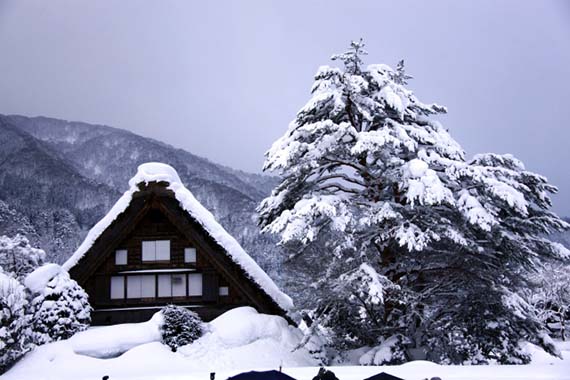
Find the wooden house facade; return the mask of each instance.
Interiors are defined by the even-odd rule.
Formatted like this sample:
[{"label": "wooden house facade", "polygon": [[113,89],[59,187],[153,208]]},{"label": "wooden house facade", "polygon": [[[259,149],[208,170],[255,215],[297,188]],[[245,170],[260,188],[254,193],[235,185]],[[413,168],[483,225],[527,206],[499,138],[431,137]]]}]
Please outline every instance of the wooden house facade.
[{"label": "wooden house facade", "polygon": [[[131,191],[125,194],[108,216],[96,225],[87,237],[86,241],[64,266],[75,280],[87,291],[93,309],[92,318],[95,325],[146,321],[163,305],[174,304],[186,307],[196,312],[206,321],[213,319],[229,309],[241,306],[252,306],[259,312],[287,317],[287,309],[291,306],[289,298],[281,292],[269,278],[227,233],[211,217],[181,184],[173,169],[163,164],[146,164],[139,167],[138,180],[131,184]],[[172,182],[176,183],[174,191],[171,186]],[[190,207],[187,200],[192,197]]]}]

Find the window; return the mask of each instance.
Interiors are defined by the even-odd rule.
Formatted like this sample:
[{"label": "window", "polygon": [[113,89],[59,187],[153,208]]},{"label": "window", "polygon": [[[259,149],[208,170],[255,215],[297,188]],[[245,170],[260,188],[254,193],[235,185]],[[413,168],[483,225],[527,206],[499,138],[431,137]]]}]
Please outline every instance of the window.
[{"label": "window", "polygon": [[160,241],[156,241],[156,260],[159,261],[166,261],[170,260],[170,241],[168,240],[158,240]]},{"label": "window", "polygon": [[139,276],[128,276],[127,279],[127,298],[141,298],[141,277]]},{"label": "window", "polygon": [[115,254],[115,264],[118,265],[127,265],[127,250],[117,250]]},{"label": "window", "polygon": [[[188,275],[184,274],[170,274],[158,275],[158,297],[182,297],[187,295],[192,296],[202,296],[202,274],[198,273],[193,273]],[[188,280],[188,294],[186,285]]]},{"label": "window", "polygon": [[197,259],[196,250],[196,248],[185,248],[184,251],[185,263],[196,263]]},{"label": "window", "polygon": [[203,283],[202,274],[200,273],[193,273],[188,275],[189,280],[189,284],[188,295],[191,296],[202,296],[203,292]]},{"label": "window", "polygon": [[219,289],[219,295],[222,296],[228,296],[229,294],[229,287],[227,286],[221,286]]},{"label": "window", "polygon": [[171,274],[166,274],[168,275],[158,275],[158,297],[171,297],[172,295],[171,278]]},{"label": "window", "polygon": [[115,276],[111,277],[111,299],[123,299],[125,298],[124,287],[124,277],[122,276]]},{"label": "window", "polygon": [[167,274],[165,275],[158,275],[158,282],[159,286],[158,293],[158,297],[175,297],[186,296],[186,274]]},{"label": "window", "polygon": [[143,275],[141,276],[127,276],[127,298],[153,298],[156,296],[155,287],[155,275]]},{"label": "window", "polygon": [[[142,274],[122,276],[111,276],[111,299],[133,299],[163,297],[203,296],[203,277],[201,273],[172,273],[168,274]],[[229,295],[228,287],[220,287],[220,295]],[[125,284],[126,286],[126,298],[125,295]]]},{"label": "window", "polygon": [[140,276],[141,278],[141,296],[144,298],[155,298],[156,296],[156,287],[155,276],[153,275],[143,275],[145,276]]},{"label": "window", "polygon": [[171,274],[172,292],[172,296],[175,297],[186,296],[186,275],[184,274],[173,274],[172,276]]},{"label": "window", "polygon": [[142,261],[155,261],[156,259],[156,242],[154,241],[143,241],[142,244]]},{"label": "window", "polygon": [[142,261],[170,261],[170,240],[159,240],[157,241],[142,241]]}]

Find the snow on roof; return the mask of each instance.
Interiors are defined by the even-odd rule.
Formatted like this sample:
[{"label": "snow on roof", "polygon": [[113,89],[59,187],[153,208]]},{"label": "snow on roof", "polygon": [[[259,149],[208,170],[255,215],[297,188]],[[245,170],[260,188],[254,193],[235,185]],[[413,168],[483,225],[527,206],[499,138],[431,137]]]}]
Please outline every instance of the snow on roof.
[{"label": "snow on roof", "polygon": [[75,266],[91,247],[99,236],[108,228],[117,217],[127,209],[134,193],[139,191],[137,185],[141,183],[158,182],[169,182],[169,189],[173,191],[182,208],[190,214],[210,235],[220,246],[224,248],[230,258],[244,270],[246,274],[282,308],[287,311],[293,307],[293,303],[290,297],[283,293],[271,279],[244,250],[236,240],[217,222],[212,214],[198,202],[191,192],[183,185],[175,169],[167,164],[152,162],[140,165],[136,174],[129,182],[130,187],[114,205],[106,216],[97,223],[89,232],[83,242],[69,259],[62,266],[66,271]]},{"label": "snow on roof", "polygon": [[34,271],[27,275],[24,281],[25,286],[33,293],[39,293],[43,291],[48,283],[50,281],[56,276],[62,272],[62,268],[58,265],[53,263],[49,263],[35,269]]}]

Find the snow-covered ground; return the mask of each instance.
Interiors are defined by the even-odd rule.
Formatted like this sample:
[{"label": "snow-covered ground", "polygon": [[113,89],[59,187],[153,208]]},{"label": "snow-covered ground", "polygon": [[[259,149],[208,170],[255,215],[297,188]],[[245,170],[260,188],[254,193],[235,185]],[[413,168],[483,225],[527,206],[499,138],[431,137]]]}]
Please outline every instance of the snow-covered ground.
[{"label": "snow-covered ground", "polygon": [[[209,379],[209,372],[216,372],[216,379],[223,380],[243,371],[276,369],[281,365],[284,372],[299,380],[310,380],[316,375],[318,368],[305,349],[293,350],[303,336],[300,331],[288,325],[284,319],[274,316],[259,314],[252,308],[245,307],[229,311],[207,325],[207,333],[192,344],[173,352],[166,346],[160,343],[159,327],[162,320],[158,313],[149,322],[92,328],[76,335],[71,339],[41,346],[29,353],[1,378],[8,380],[30,379],[39,380],[44,379],[63,380],[100,379],[106,375],[112,380],[182,379],[189,380]],[[339,366],[331,368],[340,380],[361,380],[380,372],[385,372],[407,379],[423,379],[438,376],[443,379],[479,379],[483,380],[506,379],[524,380],[529,379],[570,379],[570,342],[559,344],[565,360],[554,358],[531,346],[526,347],[533,353],[533,364],[521,366],[440,366],[429,362],[417,361],[398,366],[373,367]]]}]

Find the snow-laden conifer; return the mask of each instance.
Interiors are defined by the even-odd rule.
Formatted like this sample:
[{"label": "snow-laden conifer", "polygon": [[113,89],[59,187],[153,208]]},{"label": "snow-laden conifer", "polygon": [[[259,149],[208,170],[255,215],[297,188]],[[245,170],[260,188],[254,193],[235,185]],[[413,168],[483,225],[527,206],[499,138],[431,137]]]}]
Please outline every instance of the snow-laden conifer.
[{"label": "snow-laden conifer", "polygon": [[0,272],[0,374],[2,373],[19,358],[30,348],[30,339],[28,327],[30,319],[26,313],[26,308],[28,303],[25,290],[18,280],[7,274]]},{"label": "snow-laden conifer", "polygon": [[25,236],[18,234],[12,238],[7,236],[0,236],[0,268],[2,268],[5,273],[10,273],[21,281],[36,268],[43,264],[45,257],[45,253],[43,250],[31,247],[28,240]]},{"label": "snow-laden conifer", "polygon": [[311,98],[291,123],[287,131],[268,151],[264,169],[278,173],[283,180],[259,206],[260,222],[265,231],[280,234],[281,244],[292,248],[292,260],[325,267],[317,273],[319,296],[312,299],[314,310],[334,310],[329,305],[338,303],[340,291],[348,288],[329,285],[352,277],[347,274],[365,264],[380,278],[387,278],[400,291],[383,298],[385,313],[374,313],[373,295],[363,297],[371,307],[363,308],[376,323],[375,336],[364,335],[356,329],[360,306],[350,303],[362,289],[358,287],[341,304],[352,311],[342,323],[336,320],[330,325],[337,337],[356,346],[374,340],[381,342],[392,336],[403,336],[402,343],[409,351],[425,349],[430,359],[442,362],[526,362],[529,358],[518,351],[518,341],[522,339],[543,343],[541,328],[531,312],[511,301],[524,281],[524,273],[545,256],[565,261],[570,255],[566,248],[545,238],[544,234],[568,228],[567,224],[550,211],[550,194],[557,191],[544,177],[526,170],[523,164],[511,155],[483,154],[467,160],[462,148],[434,117],[447,111],[443,106],[421,102],[407,87],[409,77],[401,60],[395,69],[383,64],[362,65],[363,46],[361,42],[353,42],[349,51],[332,58],[343,61],[345,68],[322,66],[317,72]]},{"label": "snow-laden conifer", "polygon": [[32,299],[30,303],[30,313],[33,318],[31,326],[34,344],[38,345],[69,338],[78,332],[86,329],[91,321],[91,306],[89,305],[87,293],[79,286],[75,280],[71,279],[68,273],[54,264],[48,264],[33,271],[26,279],[26,285],[32,293]]},{"label": "snow-laden conifer", "polygon": [[162,342],[171,348],[172,351],[176,351],[180,347],[191,343],[201,337],[204,331],[204,324],[197,314],[183,307],[175,305],[168,305],[161,310],[164,321],[161,327]]}]

